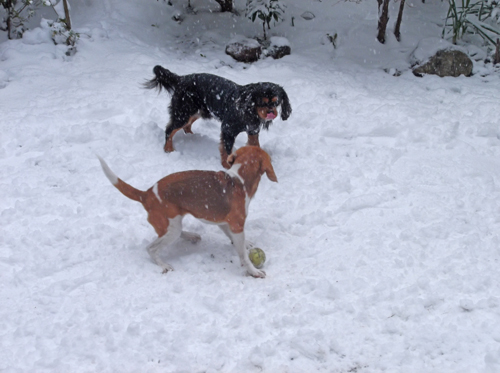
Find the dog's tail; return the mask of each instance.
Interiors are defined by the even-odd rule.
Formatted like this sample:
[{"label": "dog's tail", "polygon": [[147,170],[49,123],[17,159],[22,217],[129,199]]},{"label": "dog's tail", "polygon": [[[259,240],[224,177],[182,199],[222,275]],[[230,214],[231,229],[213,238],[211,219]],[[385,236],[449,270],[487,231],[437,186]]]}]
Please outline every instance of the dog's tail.
[{"label": "dog's tail", "polygon": [[176,87],[179,83],[180,79],[180,76],[166,69],[158,65],[154,67],[153,71],[156,77],[144,83],[144,87],[147,89],[158,89],[160,92],[164,87],[171,95],[175,91]]},{"label": "dog's tail", "polygon": [[131,199],[142,203],[145,199],[146,195],[146,192],[137,189],[126,183],[122,180],[117,177],[101,157],[97,156],[101,164],[103,170],[105,174],[112,184],[123,194],[127,197]]}]

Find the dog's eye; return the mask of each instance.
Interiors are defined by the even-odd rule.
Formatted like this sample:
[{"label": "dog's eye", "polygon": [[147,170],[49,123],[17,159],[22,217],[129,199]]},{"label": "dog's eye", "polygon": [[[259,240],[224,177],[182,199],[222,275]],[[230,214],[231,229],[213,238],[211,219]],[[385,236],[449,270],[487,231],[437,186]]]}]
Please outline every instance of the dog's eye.
[{"label": "dog's eye", "polygon": [[269,103],[269,99],[268,98],[264,98],[263,97],[262,102],[265,104]]},{"label": "dog's eye", "polygon": [[278,102],[278,97],[273,97],[271,101],[274,103]]}]

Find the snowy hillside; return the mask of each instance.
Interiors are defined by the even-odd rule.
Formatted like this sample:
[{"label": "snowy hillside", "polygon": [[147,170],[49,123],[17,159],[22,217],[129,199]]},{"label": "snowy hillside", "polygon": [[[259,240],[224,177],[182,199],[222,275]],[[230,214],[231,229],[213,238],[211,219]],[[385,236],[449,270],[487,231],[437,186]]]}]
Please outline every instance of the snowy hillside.
[{"label": "snowy hillside", "polygon": [[[500,372],[500,179],[499,74],[491,67],[477,61],[471,78],[416,77],[409,71],[410,55],[422,38],[440,36],[447,3],[415,1],[405,9],[401,44],[390,34],[399,3],[392,3],[387,45],[376,41],[377,2],[342,2],[287,0],[287,20],[271,29],[271,34],[288,38],[293,54],[279,60],[265,59],[247,66],[224,54],[225,44],[236,34],[252,37],[262,29],[244,18],[244,0],[235,2],[240,15],[218,13],[215,1],[191,0],[196,13],[186,13],[183,0],[169,6],[163,1],[89,0],[72,2],[73,27],[81,33],[77,54],[67,57],[64,46],[54,46],[46,27],[34,27],[23,39],[0,42],[0,372]],[[194,245],[181,240],[161,254],[176,270],[164,276],[143,248],[156,237],[141,205],[124,197],[106,180],[95,154],[101,155],[121,178],[143,191],[165,175],[182,170],[220,170],[218,146],[220,125],[216,120],[195,122],[192,136],[179,132],[173,139],[177,152],[164,154],[163,143],[169,97],[140,87],[158,63],[178,74],[209,72],[243,84],[267,80],[284,86],[294,109],[289,121],[278,120],[260,136],[262,147],[271,155],[279,184],[263,179],[251,205],[246,227],[247,238],[266,251],[265,280],[245,276],[233,247],[219,229],[186,217],[186,229],[201,234],[202,241]],[[338,33],[337,50],[324,39],[326,33]],[[316,16],[308,22],[300,16],[308,10]],[[170,19],[175,12],[183,14],[182,24]],[[237,148],[247,142],[244,134],[237,138]],[[402,71],[398,78],[386,72]]]}]

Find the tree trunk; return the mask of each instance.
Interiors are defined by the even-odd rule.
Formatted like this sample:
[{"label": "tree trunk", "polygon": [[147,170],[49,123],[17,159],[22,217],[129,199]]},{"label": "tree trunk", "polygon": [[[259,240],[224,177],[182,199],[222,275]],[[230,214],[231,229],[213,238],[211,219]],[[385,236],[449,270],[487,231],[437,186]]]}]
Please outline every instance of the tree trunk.
[{"label": "tree trunk", "polygon": [[232,12],[233,10],[233,0],[215,0],[221,7],[221,12]]},{"label": "tree trunk", "polygon": [[11,40],[12,39],[11,34],[11,19],[10,10],[8,11],[7,20],[7,35],[9,40]]},{"label": "tree trunk", "polygon": [[12,5],[10,0],[7,0],[3,6],[6,10],[7,14],[6,25],[7,36],[10,41],[12,39],[11,34],[12,25],[11,21],[12,15],[12,11],[11,9]]},{"label": "tree trunk", "polygon": [[400,28],[402,20],[403,11],[405,3],[405,0],[400,0],[400,6],[396,23],[395,27],[394,34],[398,42],[399,42],[401,37],[400,34]]},{"label": "tree trunk", "polygon": [[497,38],[496,44],[496,48],[494,57],[493,64],[495,65],[499,63],[500,63],[500,39]]},{"label": "tree trunk", "polygon": [[71,30],[71,22],[70,17],[69,8],[67,0],[63,0],[63,3],[65,15],[65,22],[68,30]]},{"label": "tree trunk", "polygon": [[380,0],[378,1],[379,7],[379,14],[378,29],[378,33],[377,38],[380,43],[384,44],[385,42],[385,36],[387,24],[389,20],[389,13],[388,9],[389,5],[389,0],[383,0],[382,8],[380,11],[380,6],[381,2]]}]

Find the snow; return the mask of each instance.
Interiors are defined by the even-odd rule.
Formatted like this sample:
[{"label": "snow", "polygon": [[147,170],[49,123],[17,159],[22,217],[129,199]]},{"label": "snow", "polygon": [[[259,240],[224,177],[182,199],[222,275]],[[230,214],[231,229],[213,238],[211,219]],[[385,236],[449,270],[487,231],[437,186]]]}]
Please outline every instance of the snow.
[{"label": "snow", "polygon": [[255,48],[259,48],[260,45],[258,41],[254,39],[246,37],[242,35],[235,35],[228,43],[228,45],[226,49],[227,53],[232,55],[237,54],[241,54],[243,50],[253,49]]},{"label": "snow", "polygon": [[461,49],[450,42],[442,38],[434,37],[426,38],[420,41],[417,47],[413,52],[410,61],[413,64],[421,64],[426,62],[440,50]]},{"label": "snow", "polygon": [[282,47],[290,46],[290,44],[289,40],[283,37],[280,37],[274,36],[270,38],[270,42],[271,46]]},{"label": "snow", "polygon": [[254,39],[246,37],[242,35],[236,35],[228,42],[229,46],[231,44],[239,43],[248,47],[255,48],[253,47],[257,47],[260,45],[258,41]]},{"label": "snow", "polygon": [[[195,13],[184,13],[183,23],[172,21],[171,14],[186,5],[178,0],[172,8],[162,1],[90,0],[72,3],[73,26],[81,35],[75,56],[66,57],[66,46],[52,44],[47,27],[33,28],[22,40],[0,42],[0,195],[0,372],[500,372],[500,137],[498,113],[499,75],[492,66],[475,60],[474,76],[467,78],[416,77],[409,71],[411,53],[423,38],[439,37],[446,12],[446,2],[413,2],[405,9],[401,44],[390,34],[399,3],[392,3],[387,45],[376,42],[376,3],[287,1],[286,20],[272,28],[269,35],[288,38],[293,53],[279,60],[268,58],[247,66],[224,54],[225,45],[235,35],[255,36],[262,27],[244,18],[243,1],[236,1],[240,16],[218,13],[216,2],[191,0]],[[284,86],[294,110],[288,121],[278,120],[260,136],[261,146],[271,155],[279,184],[263,178],[249,209],[245,237],[266,252],[265,280],[246,276],[227,237],[217,228],[186,217],[185,228],[203,237],[196,245],[180,240],[161,254],[176,270],[163,276],[144,248],[156,237],[141,205],[122,196],[107,180],[95,154],[99,154],[119,177],[144,191],[168,173],[192,169],[219,170],[219,122],[198,120],[193,127],[194,135],[176,134],[173,154],[162,152],[169,96],[141,88],[158,63],[178,74],[210,72],[243,84],[268,80]],[[320,40],[334,29],[338,36],[337,48]],[[308,22],[299,15],[310,10],[316,17]],[[244,146],[247,137],[240,135],[235,146]],[[385,72],[401,71],[399,78]]]}]

